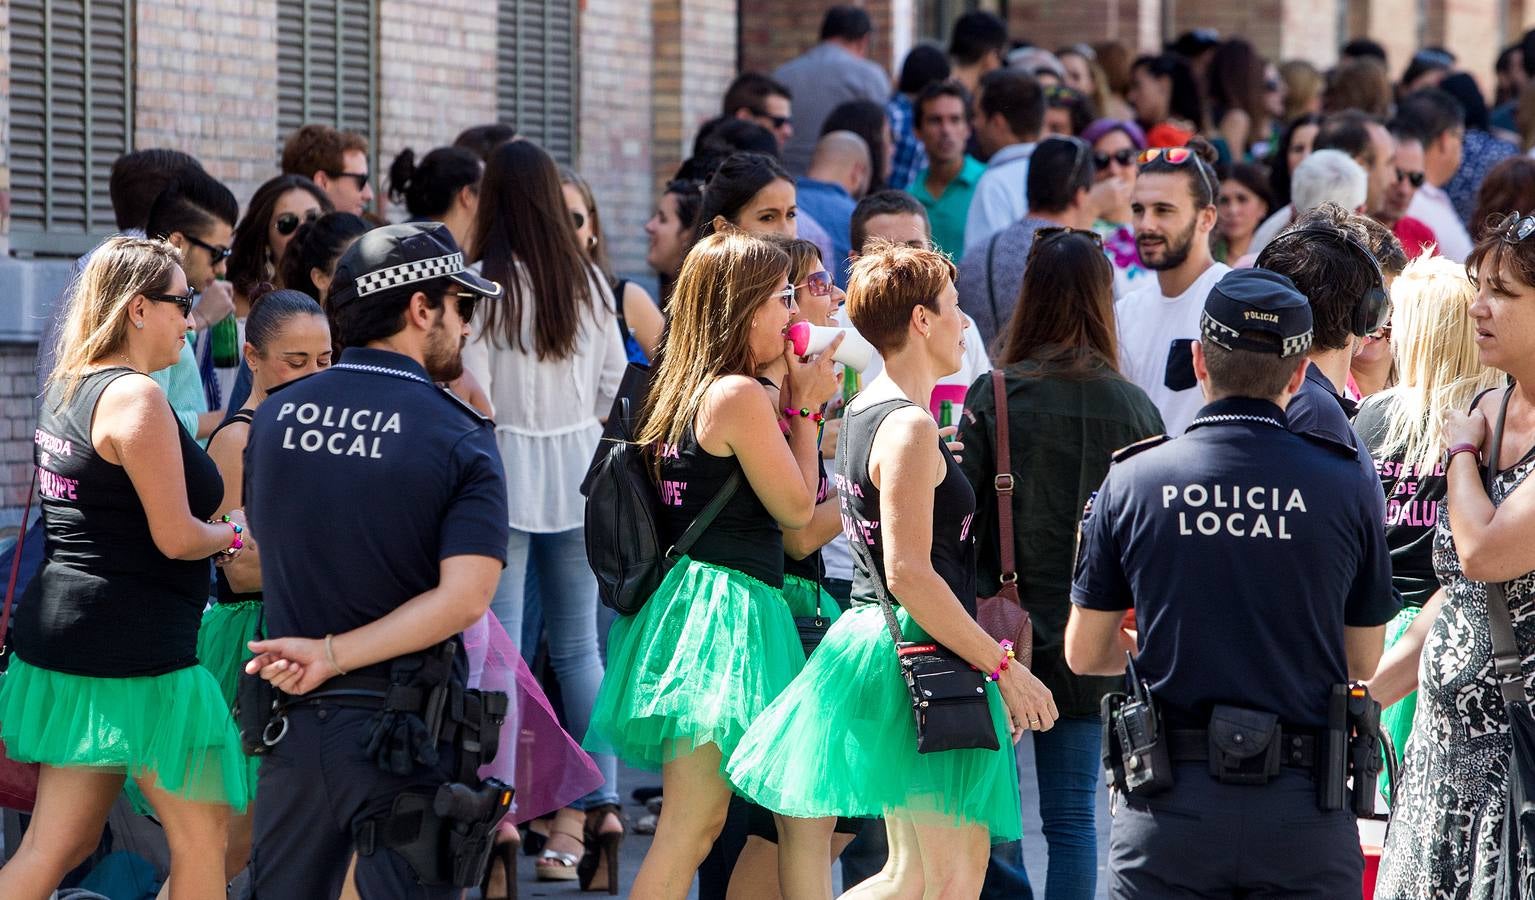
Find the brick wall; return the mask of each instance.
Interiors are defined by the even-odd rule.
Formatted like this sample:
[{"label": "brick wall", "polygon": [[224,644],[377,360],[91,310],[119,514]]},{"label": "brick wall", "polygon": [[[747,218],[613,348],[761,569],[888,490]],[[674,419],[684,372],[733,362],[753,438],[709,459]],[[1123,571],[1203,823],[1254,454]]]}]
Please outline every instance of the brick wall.
[{"label": "brick wall", "polygon": [[1013,37],[1052,49],[1079,41],[1119,40],[1135,50],[1150,50],[1159,46],[1162,8],[1160,0],[1037,0],[1037,2],[1010,3],[1008,7],[1010,32]]},{"label": "brick wall", "polygon": [[1497,4],[1479,0],[1428,0],[1427,20],[1424,38],[1426,44],[1443,46],[1456,55],[1459,67],[1473,75],[1486,93],[1495,85],[1494,70],[1497,55],[1504,44],[1504,22],[1498,15]]},{"label": "brick wall", "polygon": [[1359,10],[1359,14],[1351,18],[1352,29],[1347,38],[1368,34],[1385,47],[1388,57],[1388,72],[1395,76],[1399,76],[1420,44],[1417,27],[1402,27],[1402,23],[1417,23],[1419,0],[1356,0],[1352,11]]},{"label": "brick wall", "polygon": [[24,344],[0,344],[0,539],[4,538],[10,528],[16,525],[31,482],[30,455],[34,422],[33,399],[35,392],[35,346]]},{"label": "brick wall", "polygon": [[175,147],[199,158],[210,173],[224,180],[243,204],[258,185],[276,173],[275,133],[276,113],[276,0],[140,0],[135,4],[137,37],[135,75],[135,145],[140,148]]},{"label": "brick wall", "polygon": [[379,148],[380,171],[376,183],[382,187],[389,163],[404,147],[414,148],[418,158],[434,147],[448,144],[463,128],[496,120],[496,59],[497,39],[492,5],[480,0],[379,0]]},{"label": "brick wall", "polygon": [[649,217],[656,193],[652,141],[648,139],[652,124],[651,29],[643,27],[651,12],[648,0],[589,0],[581,17],[581,49],[586,64],[581,85],[580,170],[591,185],[599,209],[610,256],[618,272],[643,273],[646,244],[643,224]]},{"label": "brick wall", "polygon": [[[741,53],[743,69],[768,72],[817,44],[825,11],[833,4],[827,0],[777,0],[777,2],[742,2],[741,7]],[[897,72],[905,53],[909,49],[916,22],[916,3],[911,0],[861,0],[849,4],[866,8],[873,22],[874,29],[868,56],[890,72]]]},{"label": "brick wall", "polygon": [[722,95],[738,70],[736,3],[732,0],[650,0],[653,50],[650,76],[652,125],[644,139],[652,143],[651,170],[657,188],[673,171],[689,155],[694,135],[700,123],[718,114]]}]

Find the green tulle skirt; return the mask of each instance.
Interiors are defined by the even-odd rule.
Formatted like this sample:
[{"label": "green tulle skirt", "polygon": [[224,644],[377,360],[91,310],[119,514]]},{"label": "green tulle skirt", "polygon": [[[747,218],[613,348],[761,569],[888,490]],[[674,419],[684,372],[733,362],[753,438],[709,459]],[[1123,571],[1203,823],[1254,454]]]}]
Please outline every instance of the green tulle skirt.
[{"label": "green tulle skirt", "polygon": [[797,576],[785,574],[782,594],[792,616],[797,617],[813,616],[818,614],[830,624],[835,622],[843,613],[839,604],[816,582]]},{"label": "green tulle skirt", "polygon": [[105,678],[73,675],[36,667],[15,656],[0,681],[0,733],[11,759],[63,768],[96,768],[122,773],[131,778],[152,777],[161,789],[195,801],[223,803],[243,812],[248,802],[247,765],[231,715],[214,678],[199,665],[156,676]]},{"label": "green tulle skirt", "polygon": [[[1411,732],[1415,716],[1417,695],[1415,690],[1396,703],[1383,709],[1380,716],[1380,727],[1390,738],[1398,768],[1402,765],[1406,745]],[[1388,651],[1405,633],[1422,610],[1417,607],[1405,607],[1387,624],[1385,646]],[[1382,794],[1390,801],[1391,794],[1388,775],[1384,770],[1378,778]]]},{"label": "green tulle skirt", "polygon": [[[891,639],[879,607],[861,606],[849,611],[833,626],[800,675],[750,727],[726,765],[726,775],[738,793],[761,806],[784,815],[806,818],[907,815],[920,824],[983,825],[996,843],[1021,838],[1021,800],[1013,746],[1006,723],[1006,712],[996,685],[986,685],[990,712],[1001,750],[963,750],[918,754],[914,718]],[[897,612],[908,641],[927,637],[902,609]]]},{"label": "green tulle skirt", "polygon": [[[213,674],[228,707],[233,710],[239,682],[244,666],[253,656],[247,644],[261,637],[262,603],[258,599],[227,604],[217,603],[204,612],[198,635],[197,653],[200,664]],[[247,757],[247,800],[254,800],[260,757]]]},{"label": "green tulle skirt", "polygon": [[727,759],[748,726],[793,679],[804,663],[796,628],[780,591],[738,571],[682,557],[638,614],[618,617],[609,633],[607,666],[583,746],[590,752],[614,754],[631,767],[653,770],[712,742]]}]

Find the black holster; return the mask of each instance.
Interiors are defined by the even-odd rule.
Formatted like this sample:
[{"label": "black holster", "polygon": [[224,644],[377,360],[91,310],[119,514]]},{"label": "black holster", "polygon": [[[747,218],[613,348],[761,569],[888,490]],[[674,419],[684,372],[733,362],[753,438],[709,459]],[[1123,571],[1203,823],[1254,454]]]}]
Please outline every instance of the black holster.
[{"label": "black holster", "polygon": [[513,789],[496,779],[487,779],[474,787],[458,783],[443,784],[436,791],[416,790],[400,794],[387,814],[361,822],[353,832],[358,854],[369,857],[380,848],[390,848],[404,859],[421,885],[471,887],[481,884],[499,823],[510,808]]},{"label": "black holster", "polygon": [[268,754],[286,733],[286,717],[281,712],[287,696],[259,675],[248,674],[242,671],[239,676],[233,713],[240,735],[243,750],[247,755],[256,756]]},{"label": "black holster", "polygon": [[[1327,733],[1324,740],[1325,749],[1318,772],[1319,807],[1326,812],[1351,808],[1356,816],[1373,816],[1378,775],[1383,764],[1380,733],[1380,704],[1371,697],[1362,682],[1333,685],[1330,697]],[[1348,796],[1349,781],[1352,781],[1352,798]]]},{"label": "black holster", "polygon": [[1102,759],[1108,784],[1129,797],[1139,799],[1164,792],[1175,784],[1166,730],[1148,693],[1137,698],[1114,692],[1105,696],[1101,703],[1102,737]]}]

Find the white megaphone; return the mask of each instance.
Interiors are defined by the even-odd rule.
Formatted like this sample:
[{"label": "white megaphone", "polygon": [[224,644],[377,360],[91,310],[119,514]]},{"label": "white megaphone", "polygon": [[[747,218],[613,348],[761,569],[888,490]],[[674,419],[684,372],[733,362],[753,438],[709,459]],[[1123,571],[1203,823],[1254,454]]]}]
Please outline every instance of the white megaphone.
[{"label": "white megaphone", "polygon": [[866,371],[877,357],[876,349],[853,328],[815,326],[804,320],[791,325],[787,335],[792,344],[794,353],[801,356],[811,355],[821,352],[840,334],[846,335],[833,357],[838,362],[855,369],[861,373]]}]

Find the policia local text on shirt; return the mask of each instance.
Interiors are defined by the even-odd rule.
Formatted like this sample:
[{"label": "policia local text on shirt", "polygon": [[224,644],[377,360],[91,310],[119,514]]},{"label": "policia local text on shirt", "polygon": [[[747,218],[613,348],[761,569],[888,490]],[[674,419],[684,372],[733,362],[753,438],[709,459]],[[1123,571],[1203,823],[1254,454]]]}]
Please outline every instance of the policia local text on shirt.
[{"label": "policia local text on shirt", "polygon": [[[259,535],[268,640],[256,641],[239,702],[246,749],[264,753],[256,792],[251,896],[260,900],[337,896],[354,850],[358,892],[368,898],[451,898],[480,883],[496,825],[510,802],[509,788],[476,772],[495,755],[507,695],[467,689],[467,660],[457,635],[484,615],[503,565],[508,536],[507,491],[491,423],[435,385],[459,375],[459,353],[476,300],[501,297],[501,287],[465,270],[461,253],[445,226],[424,222],[378,228],[359,239],[339,261],[328,307],[344,351],[339,364],[286,387],[256,411],[246,454],[245,496],[252,534]],[[256,673],[284,693],[251,703]]]},{"label": "policia local text on shirt", "polygon": [[[1396,611],[1383,530],[1383,495],[1362,476],[1356,448],[1319,436],[1288,431],[1284,409],[1303,382],[1313,320],[1308,303],[1285,276],[1257,268],[1227,274],[1208,295],[1193,363],[1207,403],[1182,437],[1147,440],[1120,452],[1083,518],[1066,643],[1067,663],[1080,674],[1124,672],[1128,650],[1157,714],[1119,696],[1105,703],[1105,754],[1127,795],[1116,811],[1110,847],[1111,897],[1190,895],[1337,898],[1358,895],[1363,859],[1343,778],[1366,786],[1361,805],[1372,803],[1379,747],[1369,718],[1379,707],[1346,682],[1371,675],[1382,649],[1383,628]],[[1121,630],[1124,612],[1133,608],[1138,635]]]}]

